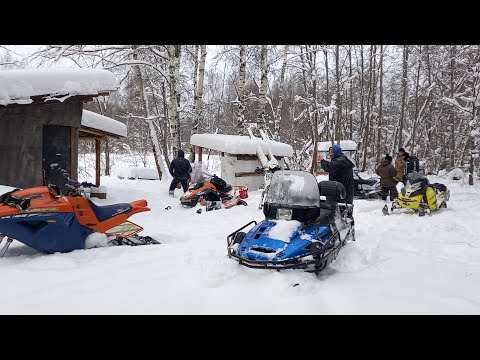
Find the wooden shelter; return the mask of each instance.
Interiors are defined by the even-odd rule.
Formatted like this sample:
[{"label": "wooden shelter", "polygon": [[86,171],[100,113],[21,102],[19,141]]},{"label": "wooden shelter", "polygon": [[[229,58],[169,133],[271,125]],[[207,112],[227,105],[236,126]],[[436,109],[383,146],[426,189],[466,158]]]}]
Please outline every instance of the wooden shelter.
[{"label": "wooden shelter", "polygon": [[110,71],[96,69],[24,69],[20,70],[0,70],[0,184],[23,188],[45,185],[49,183],[62,183],[66,179],[55,169],[62,168],[71,178],[76,179],[78,175],[78,138],[94,137],[98,142],[106,136],[119,136],[109,133],[104,129],[83,123],[83,103],[91,101],[97,96],[105,96],[116,89],[116,78]]}]

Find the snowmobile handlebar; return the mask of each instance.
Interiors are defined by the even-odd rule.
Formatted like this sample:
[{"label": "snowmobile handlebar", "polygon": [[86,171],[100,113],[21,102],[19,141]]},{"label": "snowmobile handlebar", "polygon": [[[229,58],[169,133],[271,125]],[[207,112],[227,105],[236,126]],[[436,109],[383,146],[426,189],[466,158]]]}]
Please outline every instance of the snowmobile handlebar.
[{"label": "snowmobile handlebar", "polygon": [[54,184],[48,184],[47,186],[50,194],[53,198],[59,198],[63,196],[62,192],[59,186],[58,186]]}]

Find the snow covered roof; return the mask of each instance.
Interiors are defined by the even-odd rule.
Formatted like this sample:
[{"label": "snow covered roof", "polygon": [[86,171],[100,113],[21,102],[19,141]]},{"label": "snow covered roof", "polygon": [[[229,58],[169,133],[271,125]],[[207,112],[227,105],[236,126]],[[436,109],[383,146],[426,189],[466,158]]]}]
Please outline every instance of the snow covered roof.
[{"label": "snow covered roof", "polygon": [[[264,153],[268,153],[268,141],[256,137],[252,140],[249,136],[235,135],[213,134],[193,134],[190,140],[191,145],[199,146],[201,147],[232,154],[238,154],[255,155],[257,150],[257,145],[260,144]],[[293,153],[293,149],[291,145],[271,140],[269,141],[273,156],[282,156],[291,157]]]},{"label": "snow covered roof", "polygon": [[88,127],[94,129],[100,130],[114,135],[125,137],[127,136],[127,129],[126,125],[118,121],[108,117],[84,109],[82,115],[81,126]]},{"label": "snow covered roof", "polygon": [[97,95],[101,93],[116,90],[117,86],[116,78],[114,74],[106,70],[96,69],[18,69],[16,70],[0,70],[0,105],[19,104],[28,104],[34,102],[30,97],[39,96],[67,96],[66,97],[78,95]]},{"label": "snow covered roof", "polygon": [[[340,146],[342,149],[342,151],[356,151],[357,149],[357,144],[355,141],[351,140],[340,140]],[[329,140],[325,142],[318,142],[317,147],[318,151],[328,151],[332,144]]]}]

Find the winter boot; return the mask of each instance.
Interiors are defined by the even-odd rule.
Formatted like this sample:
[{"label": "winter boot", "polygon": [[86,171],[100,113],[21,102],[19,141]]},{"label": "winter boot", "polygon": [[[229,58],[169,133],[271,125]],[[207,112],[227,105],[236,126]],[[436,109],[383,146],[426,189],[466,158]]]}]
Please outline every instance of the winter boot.
[{"label": "winter boot", "polygon": [[170,197],[174,197],[174,190],[169,190],[169,195]]}]

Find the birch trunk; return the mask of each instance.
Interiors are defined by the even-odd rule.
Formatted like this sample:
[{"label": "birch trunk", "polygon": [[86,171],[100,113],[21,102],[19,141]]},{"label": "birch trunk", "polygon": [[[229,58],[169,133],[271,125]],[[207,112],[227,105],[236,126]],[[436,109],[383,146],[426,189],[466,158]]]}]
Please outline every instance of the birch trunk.
[{"label": "birch trunk", "polygon": [[[194,109],[195,115],[191,131],[191,136],[197,133],[199,122],[200,124],[202,113],[202,102],[204,82],[205,63],[206,55],[206,45],[201,45],[200,63],[199,67],[198,78],[198,87],[196,90],[195,97],[194,101],[195,101]],[[191,145],[190,150],[190,162],[195,162],[195,146]]]},{"label": "birch trunk", "polygon": [[167,99],[166,94],[166,90],[164,78],[160,78],[161,89],[162,93],[163,111],[163,122],[161,122],[162,129],[162,149],[164,156],[164,158],[168,168],[170,168],[170,160],[168,156],[168,122],[169,116]]},{"label": "birch trunk", "polygon": [[[139,81],[141,94],[142,102],[149,127],[149,131],[150,137],[152,144],[152,149],[159,178],[161,181],[165,169],[161,157],[161,153],[156,132],[150,118],[150,113],[148,99],[145,89],[142,71],[141,67],[137,64],[135,67]],[[133,59],[138,60],[138,55],[136,51],[134,51],[133,55]]]},{"label": "birch trunk", "polygon": [[180,55],[180,45],[169,45],[168,49],[169,59],[169,74],[170,96],[170,129],[172,152],[173,159],[177,156],[177,152],[181,147],[179,129],[180,131],[179,120],[179,105],[180,95],[178,92],[179,61]]},{"label": "birch trunk", "polygon": [[338,144],[340,142],[341,136],[340,132],[341,116],[341,108],[340,87],[340,77],[339,58],[340,56],[339,45],[336,45],[336,108],[337,116],[335,130],[335,138]]},{"label": "birch trunk", "polygon": [[381,142],[382,138],[382,131],[383,121],[382,123],[383,115],[383,53],[384,49],[382,44],[380,47],[380,72],[379,76],[380,80],[379,89],[379,110],[378,123],[377,146],[377,163],[378,163],[383,152],[385,150],[385,146],[382,146]]},{"label": "birch trunk", "polygon": [[239,104],[238,102],[237,125],[237,134],[241,135],[240,134],[244,133],[245,127],[245,114],[244,116],[246,103],[245,90],[245,80],[246,80],[245,76],[246,56],[246,45],[240,45],[240,60],[239,77],[238,94],[238,98]]},{"label": "birch trunk", "polygon": [[351,46],[349,48],[349,66],[350,86],[350,97],[349,118],[349,123],[350,139],[353,139],[353,116],[352,112],[353,108],[353,86],[352,67]]},{"label": "birch trunk", "polygon": [[404,45],[403,52],[403,63],[402,86],[402,97],[401,114],[399,124],[398,144],[398,148],[403,147],[403,129],[404,123],[407,98],[408,88],[408,78],[407,80],[408,72],[408,56],[409,52],[408,45]]},{"label": "birch trunk", "polygon": [[280,141],[280,131],[281,117],[281,113],[283,105],[284,96],[284,92],[285,74],[287,62],[288,49],[288,45],[285,45],[284,50],[283,64],[282,65],[280,78],[279,95],[279,100],[275,114],[274,121],[274,140]]},{"label": "birch trunk", "polygon": [[373,70],[373,53],[374,45],[370,46],[369,73],[368,93],[367,98],[367,105],[366,122],[363,143],[363,158],[362,171],[365,171],[367,163],[368,141],[370,134],[370,106],[371,96],[373,84],[372,80]]},{"label": "birch trunk", "polygon": [[[450,148],[451,154],[451,167],[455,166],[456,149],[455,138],[455,124],[454,107],[455,106],[451,105],[450,115],[449,117],[449,121],[451,125],[451,144]],[[455,92],[455,77],[454,79],[455,65],[456,47],[454,44],[451,49],[450,60],[450,97],[453,101]]]},{"label": "birch trunk", "polygon": [[261,77],[259,91],[259,106],[257,114],[257,125],[259,129],[266,129],[266,115],[265,111],[266,103],[267,79],[268,72],[267,55],[267,46],[262,44],[261,49],[261,65],[260,63],[261,71]]}]

